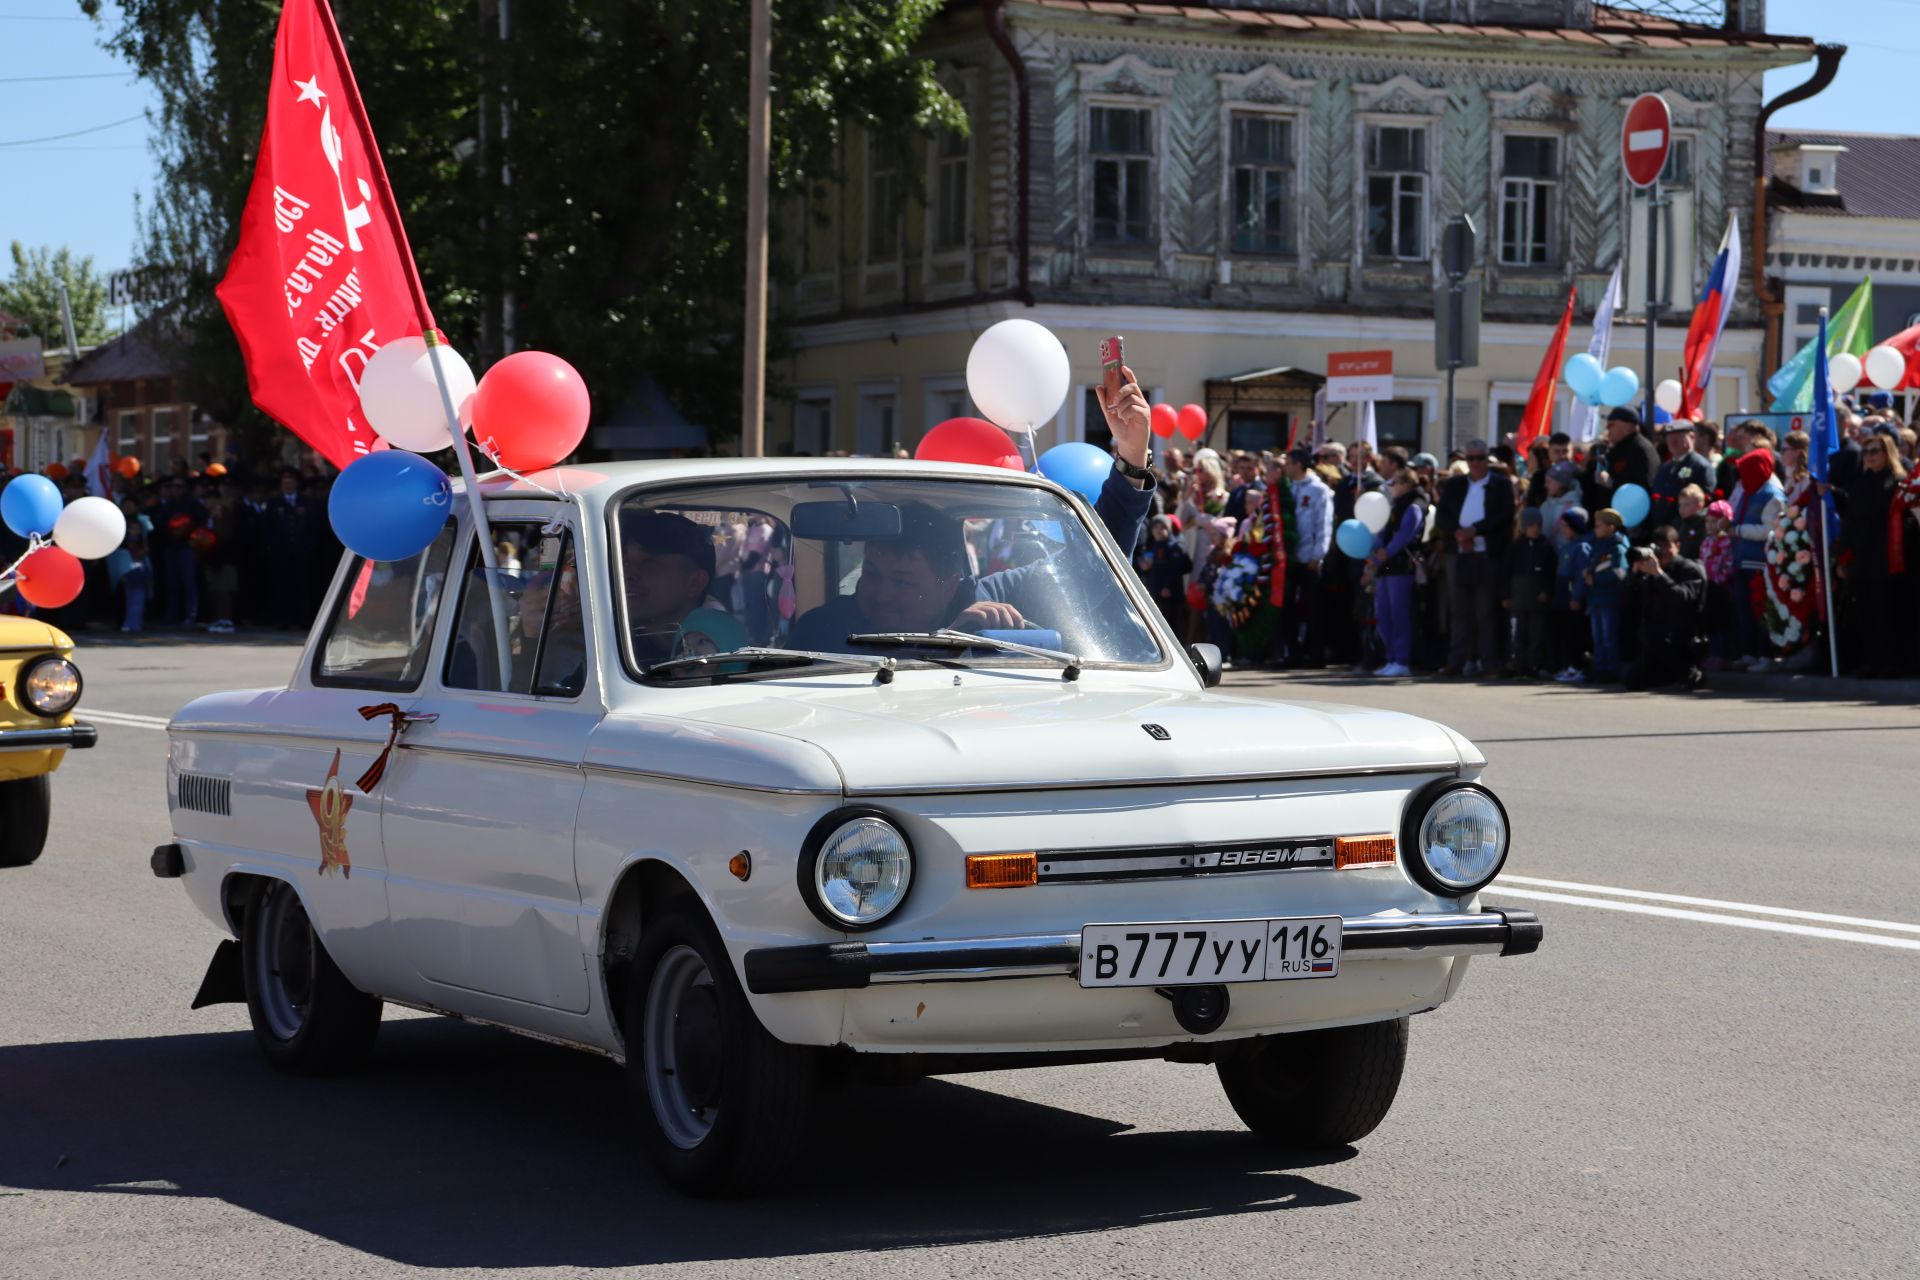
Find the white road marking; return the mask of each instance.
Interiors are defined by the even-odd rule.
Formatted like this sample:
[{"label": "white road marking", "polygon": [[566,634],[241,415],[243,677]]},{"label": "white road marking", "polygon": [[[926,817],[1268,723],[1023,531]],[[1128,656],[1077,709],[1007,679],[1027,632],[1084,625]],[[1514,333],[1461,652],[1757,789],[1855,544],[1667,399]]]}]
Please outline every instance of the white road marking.
[{"label": "white road marking", "polygon": [[165,730],[169,722],[168,718],[103,710],[82,706],[76,710],[76,718],[85,721],[95,721],[120,727],[133,727],[160,730]]},{"label": "white road marking", "polygon": [[1617,896],[1786,918],[1893,931],[1920,934],[1920,925],[1804,910],[1763,906],[1732,901],[1532,877],[1503,875],[1498,884],[1510,883],[1553,889],[1576,890],[1584,893]]},{"label": "white road marking", "polygon": [[1920,938],[1892,937],[1770,920],[1724,915],[1636,902],[1584,897],[1536,890],[1510,889],[1493,886],[1482,892],[1496,897],[1509,896],[1736,927],[1876,945],[1920,952]]}]

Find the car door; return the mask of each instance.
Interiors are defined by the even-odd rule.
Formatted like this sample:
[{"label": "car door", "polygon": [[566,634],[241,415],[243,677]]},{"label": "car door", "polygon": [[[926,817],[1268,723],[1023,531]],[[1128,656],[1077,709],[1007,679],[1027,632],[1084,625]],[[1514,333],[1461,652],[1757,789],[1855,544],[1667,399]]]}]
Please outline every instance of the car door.
[{"label": "car door", "polygon": [[464,540],[464,566],[436,666],[412,711],[414,716],[383,784],[382,832],[389,863],[388,903],[394,941],[433,990],[431,1000],[441,1008],[516,1021],[502,1000],[571,1013],[586,1012],[590,992],[578,921],[582,905],[574,871],[574,825],[584,784],[581,758],[603,708],[592,666],[576,561],[578,542],[569,507],[559,502],[490,502],[490,535],[501,553],[499,600],[507,650],[503,666],[492,596],[472,538]]}]

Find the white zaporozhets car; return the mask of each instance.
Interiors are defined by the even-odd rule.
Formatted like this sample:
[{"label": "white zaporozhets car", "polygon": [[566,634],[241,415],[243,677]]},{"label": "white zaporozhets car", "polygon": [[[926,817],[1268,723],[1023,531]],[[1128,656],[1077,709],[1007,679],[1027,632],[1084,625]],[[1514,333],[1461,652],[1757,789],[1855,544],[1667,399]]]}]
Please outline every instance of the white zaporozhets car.
[{"label": "white zaporozhets car", "polygon": [[288,685],[199,698],[172,720],[168,789],[174,839],[152,861],[234,938],[221,943],[194,1004],[244,1000],[268,1060],[293,1073],[344,1070],[369,1052],[384,1001],[485,1022],[623,1059],[648,1150],[674,1186],[703,1194],[761,1185],[802,1147],[814,1085],[830,1072],[931,1073],[1134,1058],[1214,1064],[1235,1111],[1259,1135],[1294,1148],[1348,1144],[1375,1128],[1393,1102],[1410,1018],[1452,998],[1473,956],[1531,953],[1543,932],[1531,913],[1480,908],[1475,895],[1502,867],[1510,836],[1503,808],[1475,779],[1485,760],[1452,730],[1402,713],[1221,695],[1217,651],[1180,648],[1127,563],[1148,497],[1116,472],[1092,506],[1030,475],[918,463],[706,460],[609,466],[480,481],[502,563],[500,591],[488,591],[464,511],[416,558],[374,565],[347,556]]}]

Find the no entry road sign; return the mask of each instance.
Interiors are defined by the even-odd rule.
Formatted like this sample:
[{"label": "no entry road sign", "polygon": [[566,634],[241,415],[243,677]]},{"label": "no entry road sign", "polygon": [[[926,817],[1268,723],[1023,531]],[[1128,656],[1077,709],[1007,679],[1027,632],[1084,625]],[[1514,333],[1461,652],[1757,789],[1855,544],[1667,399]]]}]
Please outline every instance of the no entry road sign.
[{"label": "no entry road sign", "polygon": [[1644,188],[1652,185],[1664,168],[1671,144],[1671,124],[1669,108],[1660,94],[1649,93],[1637,97],[1627,111],[1623,128],[1622,153],[1626,173],[1634,186]]}]

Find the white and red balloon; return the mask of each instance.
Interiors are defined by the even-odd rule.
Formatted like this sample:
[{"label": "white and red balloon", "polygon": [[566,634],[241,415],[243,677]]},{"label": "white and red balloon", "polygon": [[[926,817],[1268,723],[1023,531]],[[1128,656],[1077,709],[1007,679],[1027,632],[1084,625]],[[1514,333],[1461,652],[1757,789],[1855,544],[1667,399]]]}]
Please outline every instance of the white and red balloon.
[{"label": "white and red balloon", "polygon": [[1847,352],[1830,357],[1829,366],[1830,383],[1835,393],[1844,395],[1855,389],[1861,381],[1863,370],[1861,359]]},{"label": "white and red balloon", "polygon": [[[391,341],[373,354],[359,377],[359,391],[362,408],[372,428],[393,447],[415,453],[430,453],[449,446],[452,440],[431,357],[423,337],[409,336]],[[476,381],[470,368],[457,352],[443,345],[440,349],[440,362],[456,412],[476,393]]]},{"label": "white and red balloon", "polygon": [[1906,355],[1894,346],[1880,345],[1871,349],[1865,358],[1864,365],[1866,377],[1876,388],[1887,391],[1897,390],[1905,380],[1908,368]]},{"label": "white and red balloon", "polygon": [[969,355],[966,372],[969,395],[984,417],[1009,432],[1028,433],[1053,419],[1064,403],[1071,383],[1071,366],[1065,349],[1052,332],[1031,320],[1007,319],[988,328],[975,341]]}]

